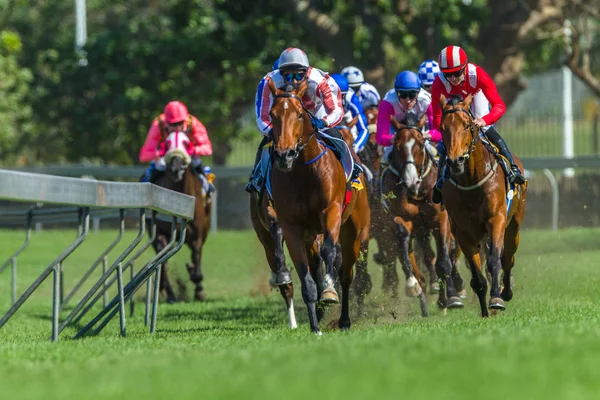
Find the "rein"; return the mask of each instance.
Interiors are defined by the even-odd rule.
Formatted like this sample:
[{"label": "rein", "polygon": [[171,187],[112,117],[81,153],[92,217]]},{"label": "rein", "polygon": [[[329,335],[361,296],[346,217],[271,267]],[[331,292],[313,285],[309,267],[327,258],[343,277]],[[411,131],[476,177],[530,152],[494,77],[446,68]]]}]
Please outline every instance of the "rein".
[{"label": "rein", "polygon": [[[423,146],[423,159],[428,161],[424,161],[420,166],[414,161],[407,161],[402,164],[397,168],[394,167],[393,162],[394,158],[392,157],[389,161],[389,168],[399,179],[399,185],[404,183],[402,176],[403,171],[407,166],[412,164],[419,172],[419,179],[423,180],[423,178],[427,176],[431,170],[432,164],[431,157],[428,156],[425,146]],[[404,126],[399,129],[396,133],[397,133],[405,129],[415,129],[421,132],[421,130],[415,127]],[[395,145],[391,152],[394,153],[395,149]]]}]

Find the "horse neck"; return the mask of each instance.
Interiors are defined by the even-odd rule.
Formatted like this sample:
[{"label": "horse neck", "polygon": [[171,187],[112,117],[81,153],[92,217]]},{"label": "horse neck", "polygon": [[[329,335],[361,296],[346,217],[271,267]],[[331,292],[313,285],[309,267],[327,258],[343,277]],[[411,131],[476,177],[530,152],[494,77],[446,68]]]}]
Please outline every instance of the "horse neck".
[{"label": "horse neck", "polygon": [[317,140],[317,136],[316,132],[313,133],[311,124],[311,129],[306,128],[303,134],[303,141],[305,141],[305,146],[300,152],[298,159],[303,164],[309,162],[317,157],[322,153],[324,149],[320,146]]},{"label": "horse neck", "polygon": [[184,174],[183,183],[181,192],[198,198],[202,197],[202,183],[199,178],[193,170],[193,168],[189,165]]},{"label": "horse neck", "polygon": [[485,178],[491,167],[486,161],[486,155],[488,160],[490,158],[488,152],[481,140],[476,140],[475,149],[472,151],[465,167],[465,171],[460,177],[454,178],[458,184],[465,186],[470,186],[476,184]]}]

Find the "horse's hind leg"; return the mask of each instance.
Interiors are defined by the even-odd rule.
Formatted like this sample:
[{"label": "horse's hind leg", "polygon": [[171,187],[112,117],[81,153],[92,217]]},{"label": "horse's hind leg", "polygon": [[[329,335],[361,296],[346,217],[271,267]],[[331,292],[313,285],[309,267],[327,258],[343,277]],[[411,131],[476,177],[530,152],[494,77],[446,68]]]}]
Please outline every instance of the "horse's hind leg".
[{"label": "horse's hind leg", "polygon": [[486,302],[487,282],[485,277],[482,272],[481,265],[481,259],[478,247],[469,243],[463,243],[459,242],[467,260],[472,276],[470,283],[471,283],[471,287],[478,298],[482,317],[488,317],[489,314]]},{"label": "horse's hind leg", "polygon": [[283,248],[283,235],[280,227],[276,219],[272,218],[269,222],[269,231],[272,238],[274,247],[273,252],[273,261],[272,270],[274,277],[273,281],[276,286],[286,285],[291,284],[292,281],[290,272],[287,267],[285,261],[285,256]]},{"label": "horse's hind leg", "polygon": [[[424,278],[418,269],[411,246],[412,234],[412,222],[406,221],[399,217],[395,217],[398,251],[398,255],[406,278],[405,289],[407,297],[418,297],[420,301],[422,316],[427,317],[428,313],[426,301],[422,288],[422,284],[424,284]],[[417,278],[414,274],[418,271]],[[422,280],[420,284],[418,278]]]},{"label": "horse's hind leg", "polygon": [[443,289],[439,291],[438,306],[442,308],[447,308],[451,309],[464,307],[464,306],[457,293],[452,276],[452,264],[450,256],[451,236],[451,231],[449,222],[446,216],[440,215],[438,226],[432,231],[435,238],[437,249],[436,269],[443,283]]},{"label": "horse's hind leg", "polygon": [[430,279],[430,286],[429,293],[432,294],[438,293],[440,289],[439,278],[435,266],[436,255],[431,245],[430,235],[428,232],[427,234],[417,235],[417,242],[420,246],[423,253],[423,260],[426,267],[428,271]]},{"label": "horse's hind leg", "polygon": [[489,241],[489,249],[487,259],[487,270],[491,276],[489,308],[495,310],[505,310],[504,300],[500,296],[500,285],[499,281],[500,271],[502,268],[501,260],[505,241],[506,221],[506,217],[503,215],[496,215],[488,220],[487,225],[487,230]]},{"label": "horse's hind leg", "polygon": [[456,290],[460,298],[465,299],[467,298],[467,294],[463,279],[458,270],[460,259],[461,251],[455,238],[451,238],[451,244],[450,257],[452,264],[452,279]]},{"label": "horse's hind leg", "polygon": [[504,242],[504,251],[501,259],[503,274],[503,289],[501,293],[501,298],[506,301],[510,301],[512,299],[513,295],[511,284],[511,272],[514,265],[515,258],[514,256],[517,250],[519,242],[519,224],[513,219],[510,223],[505,233]]}]

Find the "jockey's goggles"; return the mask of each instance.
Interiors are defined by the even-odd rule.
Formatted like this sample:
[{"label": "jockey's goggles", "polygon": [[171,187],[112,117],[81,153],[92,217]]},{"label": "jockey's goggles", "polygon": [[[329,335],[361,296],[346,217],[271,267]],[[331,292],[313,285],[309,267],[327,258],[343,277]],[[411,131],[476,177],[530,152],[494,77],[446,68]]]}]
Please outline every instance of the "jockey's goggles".
[{"label": "jockey's goggles", "polygon": [[415,99],[418,95],[419,91],[415,90],[408,90],[410,91],[402,90],[397,90],[396,92],[399,98],[402,99]]},{"label": "jockey's goggles", "polygon": [[422,84],[422,88],[427,90],[431,89],[432,85],[433,84]]},{"label": "jockey's goggles", "polygon": [[463,68],[459,70],[454,72],[443,72],[444,77],[448,78],[453,77],[459,77],[463,75],[465,71],[465,68]]},{"label": "jockey's goggles", "polygon": [[307,73],[303,72],[296,72],[294,73],[289,73],[283,74],[283,77],[285,81],[290,83],[295,81],[298,82],[303,80]]}]

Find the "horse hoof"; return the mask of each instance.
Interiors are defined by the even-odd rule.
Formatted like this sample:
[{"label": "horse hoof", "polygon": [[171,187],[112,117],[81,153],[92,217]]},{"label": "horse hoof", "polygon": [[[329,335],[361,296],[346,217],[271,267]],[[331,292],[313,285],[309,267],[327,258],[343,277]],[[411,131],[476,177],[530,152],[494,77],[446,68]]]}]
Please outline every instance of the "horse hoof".
[{"label": "horse hoof", "polygon": [[280,272],[274,275],[274,282],[276,286],[280,286],[285,285],[292,283],[292,280],[291,275],[289,272],[285,271],[286,272]]},{"label": "horse hoof", "polygon": [[464,306],[463,302],[461,301],[459,297],[453,296],[454,297],[450,297],[447,302],[447,308],[450,309],[456,309],[463,308]]},{"label": "horse hoof", "polygon": [[468,297],[467,291],[466,289],[462,289],[462,290],[458,292],[459,297],[462,299],[467,299]]},{"label": "horse hoof", "polygon": [[339,297],[337,293],[334,289],[326,289],[321,293],[321,297],[320,302],[326,304],[338,304],[339,302]]},{"label": "horse hoof", "polygon": [[504,301],[508,301],[512,300],[513,296],[513,294],[512,290],[505,288],[504,288],[501,293],[501,297]]},{"label": "horse hoof", "polygon": [[415,277],[411,276],[411,277],[407,279],[405,289],[407,298],[408,297],[416,297],[422,294],[422,289]]},{"label": "horse hoof", "polygon": [[440,289],[440,286],[438,282],[432,282],[430,285],[429,295],[430,294],[435,294],[439,293]]},{"label": "horse hoof", "polygon": [[204,291],[199,291],[195,293],[195,300],[198,301],[204,301],[206,297],[206,295]]},{"label": "horse hoof", "polygon": [[338,325],[340,329],[346,331],[350,330],[351,324],[350,320],[344,321],[340,320]]},{"label": "horse hoof", "polygon": [[316,336],[322,336],[322,332],[318,329],[314,330],[311,332]]},{"label": "horse hoof", "polygon": [[505,309],[504,300],[500,299],[502,298],[491,298],[489,302],[488,308],[492,310],[499,310],[504,311]]}]

